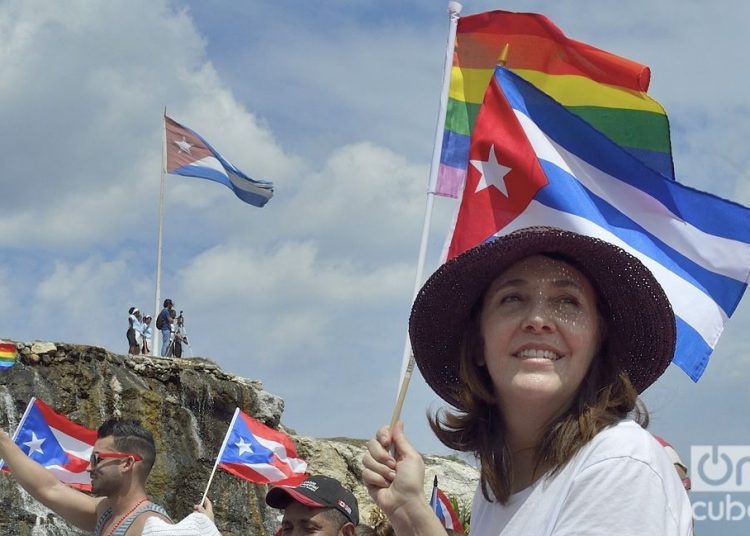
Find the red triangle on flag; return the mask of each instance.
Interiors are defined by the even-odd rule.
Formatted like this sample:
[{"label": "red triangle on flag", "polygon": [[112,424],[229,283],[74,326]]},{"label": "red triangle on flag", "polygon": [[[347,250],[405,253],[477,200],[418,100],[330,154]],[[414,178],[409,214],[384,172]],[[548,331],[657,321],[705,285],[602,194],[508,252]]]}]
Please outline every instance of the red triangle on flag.
[{"label": "red triangle on flag", "polygon": [[536,194],[548,181],[530,144],[514,112],[493,76],[482,104],[472,136],[467,178],[447,255],[450,259],[490,238],[524,211]]},{"label": "red triangle on flag", "polygon": [[208,148],[204,142],[189,129],[178,123],[169,117],[165,115],[166,141],[166,153],[167,165],[166,169],[169,174],[179,168],[193,163],[194,162],[213,155],[212,151]]}]

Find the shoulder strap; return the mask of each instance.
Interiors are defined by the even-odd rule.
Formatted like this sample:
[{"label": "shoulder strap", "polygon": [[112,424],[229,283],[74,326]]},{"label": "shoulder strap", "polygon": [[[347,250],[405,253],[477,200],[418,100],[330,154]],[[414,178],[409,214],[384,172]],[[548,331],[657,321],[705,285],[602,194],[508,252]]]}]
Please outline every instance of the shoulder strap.
[{"label": "shoulder strap", "polygon": [[124,536],[129,528],[138,517],[143,514],[149,512],[157,513],[163,516],[168,520],[171,521],[171,519],[163,507],[157,504],[150,502],[145,503],[134,512],[125,520],[119,526],[112,536]]},{"label": "shoulder strap", "polygon": [[112,510],[109,506],[99,517],[96,524],[93,534],[93,536],[100,536],[103,526],[109,521],[112,516]]}]

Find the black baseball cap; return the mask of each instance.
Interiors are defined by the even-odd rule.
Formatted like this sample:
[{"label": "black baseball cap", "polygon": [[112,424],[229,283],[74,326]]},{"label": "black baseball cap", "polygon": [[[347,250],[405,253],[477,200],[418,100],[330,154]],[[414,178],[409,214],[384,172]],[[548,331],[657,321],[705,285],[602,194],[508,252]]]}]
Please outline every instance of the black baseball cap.
[{"label": "black baseball cap", "polygon": [[280,509],[286,508],[290,502],[294,501],[312,508],[335,508],[343,514],[356,526],[359,522],[358,502],[352,493],[341,485],[338,480],[320,475],[312,475],[296,487],[286,486],[273,487],[267,494],[265,499],[267,504],[273,508]]}]

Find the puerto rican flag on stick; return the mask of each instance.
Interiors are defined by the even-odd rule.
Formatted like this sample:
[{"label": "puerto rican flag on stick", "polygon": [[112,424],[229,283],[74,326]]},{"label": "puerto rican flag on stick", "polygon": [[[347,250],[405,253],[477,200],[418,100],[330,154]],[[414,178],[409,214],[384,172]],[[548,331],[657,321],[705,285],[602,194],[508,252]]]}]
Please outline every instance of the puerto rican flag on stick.
[{"label": "puerto rican flag on stick", "polygon": [[454,530],[458,532],[465,532],[461,523],[447,496],[439,489],[437,476],[434,477],[433,488],[430,503],[431,507],[445,528]]},{"label": "puerto rican flag on stick", "polygon": [[296,449],[290,437],[259,422],[237,408],[224,441],[224,444],[218,458],[218,466],[234,475],[255,483],[280,483],[295,485],[306,479],[307,462],[297,457]]},{"label": "puerto rican flag on stick", "polygon": [[165,115],[166,143],[166,173],[195,177],[211,180],[223,184],[232,190],[238,198],[247,203],[259,207],[263,207],[273,195],[273,183],[264,180],[252,179],[228,161],[203,138],[191,129],[178,123]]},{"label": "puerto rican flag on stick", "polygon": [[472,137],[469,169],[447,254],[448,259],[485,241],[530,226],[552,226],[609,241],[636,256],[651,270],[666,292],[676,316],[677,342],[674,361],[696,382],[701,376],[726,322],[736,308],[746,288],[750,274],[750,208],[686,187],[654,171],[538,89],[508,70],[498,66],[488,88]]},{"label": "puerto rican flag on stick", "polygon": [[[86,491],[91,491],[90,474],[86,471],[97,435],[96,431],[77,424],[53,411],[49,406],[40,400],[32,398],[13,436],[14,442],[33,460],[37,462],[53,473],[64,484]],[[0,459],[0,469],[9,473],[11,471]]]}]

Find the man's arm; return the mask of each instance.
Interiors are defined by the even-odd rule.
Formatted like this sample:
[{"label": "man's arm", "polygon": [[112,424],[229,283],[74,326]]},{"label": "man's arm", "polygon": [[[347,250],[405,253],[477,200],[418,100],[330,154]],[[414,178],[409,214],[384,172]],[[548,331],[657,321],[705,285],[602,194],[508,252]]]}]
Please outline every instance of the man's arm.
[{"label": "man's arm", "polygon": [[12,470],[12,475],[21,486],[38,501],[58,514],[71,524],[86,531],[93,531],[97,520],[97,507],[103,498],[94,498],[82,492],[66,486],[59,481],[52,473],[25,455],[21,449],[15,444],[5,431],[0,430],[0,456]]}]

